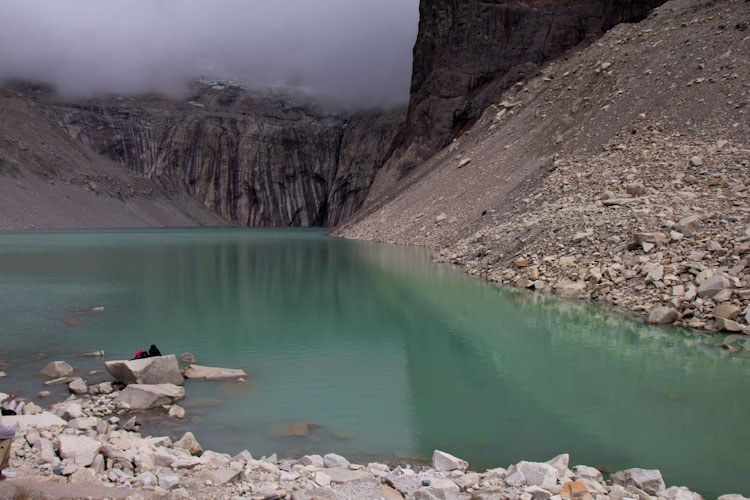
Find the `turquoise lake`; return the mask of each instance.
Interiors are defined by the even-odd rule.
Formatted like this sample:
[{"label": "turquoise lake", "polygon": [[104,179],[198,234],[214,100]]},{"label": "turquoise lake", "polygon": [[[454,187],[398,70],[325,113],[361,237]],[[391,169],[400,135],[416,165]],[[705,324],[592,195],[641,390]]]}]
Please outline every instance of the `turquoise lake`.
[{"label": "turquoise lake", "polygon": [[[205,449],[233,453],[247,449],[256,457],[277,452],[280,457],[335,452],[362,463],[370,461],[402,462],[428,459],[436,447],[470,461],[471,469],[510,465],[520,460],[547,460],[560,453],[571,453],[571,462],[616,470],[632,467],[660,468],[668,485],[685,485],[709,497],[730,492],[750,495],[750,357],[747,352],[730,353],[715,347],[724,337],[642,324],[602,308],[503,289],[469,278],[447,265],[434,263],[425,249],[328,238],[322,229],[200,229],[0,232],[0,369],[8,374],[0,380],[0,390],[36,400],[45,380],[37,373],[49,360],[67,360],[89,381],[107,380],[108,374],[87,375],[90,370],[103,370],[103,359],[82,357],[83,353],[104,349],[105,360],[129,358],[154,342],[164,354],[191,352],[199,364],[249,370],[247,383],[186,381],[185,421],[145,418],[143,433],[178,435],[191,429]],[[307,436],[283,436],[283,426],[295,422],[313,423]],[[53,396],[62,399],[64,388],[57,387]]]}]

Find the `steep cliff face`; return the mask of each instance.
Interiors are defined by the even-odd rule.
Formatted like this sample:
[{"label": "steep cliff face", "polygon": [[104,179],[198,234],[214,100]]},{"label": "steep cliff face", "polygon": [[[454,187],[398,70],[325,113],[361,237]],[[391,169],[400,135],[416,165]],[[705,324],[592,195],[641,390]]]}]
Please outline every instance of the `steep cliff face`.
[{"label": "steep cliff face", "polygon": [[557,57],[583,42],[594,39],[618,23],[640,20],[665,0],[530,0],[525,2],[509,0],[421,0],[420,5],[420,23],[414,53],[410,103],[405,128],[398,140],[398,150],[389,167],[397,169],[395,177],[401,177],[422,160],[431,156],[474,123],[488,106],[494,102],[514,83],[535,76],[539,64]]},{"label": "steep cliff face", "polygon": [[321,111],[287,96],[283,99],[249,94],[235,87],[198,85],[190,98],[182,101],[151,97],[69,103],[41,99],[37,103],[46,115],[61,124],[69,134],[93,150],[129,167],[140,175],[154,179],[171,188],[182,188],[214,212],[228,220],[249,226],[329,226],[342,221],[361,205],[378,168],[383,164],[394,136],[403,121],[404,110],[346,116]]}]

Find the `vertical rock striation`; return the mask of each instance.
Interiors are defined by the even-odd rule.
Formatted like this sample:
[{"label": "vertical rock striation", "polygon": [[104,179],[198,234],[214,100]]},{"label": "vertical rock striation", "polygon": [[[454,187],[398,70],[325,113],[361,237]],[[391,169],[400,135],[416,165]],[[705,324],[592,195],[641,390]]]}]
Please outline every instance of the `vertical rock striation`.
[{"label": "vertical rock striation", "polygon": [[94,151],[127,166],[141,176],[152,178],[171,188],[183,189],[213,211],[228,220],[250,226],[332,226],[346,218],[362,204],[377,170],[386,159],[392,140],[403,120],[403,110],[346,116],[317,109],[308,104],[266,96],[254,96],[236,88],[217,90],[202,85],[188,101],[182,101],[151,97],[69,103],[42,99],[37,103],[48,117],[61,124],[68,133]]}]

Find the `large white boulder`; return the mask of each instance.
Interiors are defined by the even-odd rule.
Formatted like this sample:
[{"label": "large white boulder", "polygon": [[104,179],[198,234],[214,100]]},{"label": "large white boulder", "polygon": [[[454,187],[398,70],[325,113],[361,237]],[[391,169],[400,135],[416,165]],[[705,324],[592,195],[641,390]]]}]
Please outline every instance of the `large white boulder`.
[{"label": "large white boulder", "polygon": [[184,388],[173,384],[166,383],[164,384],[132,384],[127,386],[114,401],[117,405],[136,410],[143,410],[159,406],[173,403],[185,397],[185,392]]},{"label": "large white boulder", "polygon": [[446,472],[454,470],[458,470],[465,471],[468,467],[468,462],[465,461],[447,453],[438,450],[434,450],[432,460],[432,464],[435,469],[442,472]]},{"label": "large white boulder", "polygon": [[650,470],[638,468],[632,468],[612,474],[611,478],[613,483],[625,487],[632,485],[642,490],[651,495],[663,495],[665,491],[665,485],[660,470]]},{"label": "large white boulder", "polygon": [[32,415],[25,415],[5,416],[0,418],[0,423],[10,426],[23,429],[27,427],[46,428],[57,426],[61,427],[66,425],[66,421],[59,417],[49,412],[43,412],[43,413]]},{"label": "large white boulder", "polygon": [[192,364],[185,369],[184,374],[185,378],[192,379],[207,379],[211,380],[226,379],[232,379],[244,377],[248,375],[244,370],[234,369],[211,367]]},{"label": "large white boulder", "polygon": [[517,469],[522,473],[528,486],[539,486],[543,488],[549,488],[554,487],[558,480],[558,471],[552,466],[546,463],[532,462],[523,461],[517,464]]},{"label": "large white boulder", "polygon": [[102,443],[86,436],[61,435],[59,439],[59,453],[62,458],[81,466],[86,466],[91,465],[95,457],[101,449]]},{"label": "large white boulder", "polygon": [[115,360],[106,362],[105,365],[110,374],[119,381],[127,385],[132,384],[166,384],[183,385],[183,378],[180,372],[176,357],[172,354],[164,356],[158,356],[135,360]]}]

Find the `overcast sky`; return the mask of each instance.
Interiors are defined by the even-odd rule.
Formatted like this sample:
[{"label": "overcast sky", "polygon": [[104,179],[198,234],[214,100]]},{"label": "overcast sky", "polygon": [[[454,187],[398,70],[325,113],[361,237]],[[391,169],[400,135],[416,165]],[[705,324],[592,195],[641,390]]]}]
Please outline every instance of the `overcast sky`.
[{"label": "overcast sky", "polygon": [[64,93],[85,96],[103,92],[125,94],[155,90],[173,93],[181,88],[185,79],[208,72],[238,78],[250,86],[288,85],[327,95],[346,105],[386,107],[407,102],[411,70],[412,49],[417,33],[419,0],[0,0],[0,78],[14,77],[47,81]]}]

